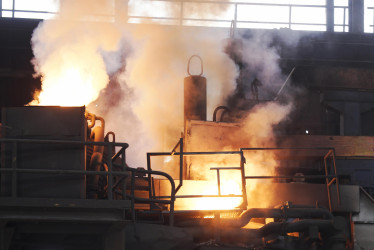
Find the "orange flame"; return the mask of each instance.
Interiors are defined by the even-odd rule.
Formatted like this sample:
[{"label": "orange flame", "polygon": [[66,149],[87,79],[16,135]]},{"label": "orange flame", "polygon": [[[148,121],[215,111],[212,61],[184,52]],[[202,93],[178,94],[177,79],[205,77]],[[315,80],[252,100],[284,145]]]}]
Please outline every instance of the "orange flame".
[{"label": "orange flame", "polygon": [[70,106],[80,106],[87,105],[96,99],[98,95],[100,89],[95,89],[95,85],[93,84],[94,76],[88,72],[84,72],[78,68],[71,67],[67,67],[59,71],[54,71],[53,73],[43,77],[42,82],[43,82],[42,89],[38,94],[37,100],[32,101],[30,104],[33,105],[47,105]]}]

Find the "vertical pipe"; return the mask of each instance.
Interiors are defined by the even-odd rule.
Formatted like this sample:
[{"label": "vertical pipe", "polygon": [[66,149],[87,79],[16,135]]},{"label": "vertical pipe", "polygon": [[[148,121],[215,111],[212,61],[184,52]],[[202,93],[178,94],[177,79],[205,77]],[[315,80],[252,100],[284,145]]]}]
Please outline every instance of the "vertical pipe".
[{"label": "vertical pipe", "polygon": [[170,210],[169,221],[169,225],[172,226],[174,225],[174,207],[175,195],[176,194],[172,195],[172,200],[170,204]]},{"label": "vertical pipe", "polygon": [[334,32],[334,0],[326,0],[326,31],[330,32]]},{"label": "vertical pipe", "polygon": [[0,0],[0,19],[2,16],[2,11],[3,9],[2,4],[2,0]]},{"label": "vertical pipe", "polygon": [[175,196],[176,192],[175,191],[175,185],[172,179],[170,180],[171,184],[171,195],[170,206],[169,213],[170,211],[169,218],[169,225],[172,226],[174,225],[174,204],[176,199]]},{"label": "vertical pipe", "polygon": [[[12,147],[12,169],[15,170],[17,169],[17,165],[18,165],[17,161],[18,155],[17,156],[18,147],[17,142],[13,142]],[[15,198],[17,197],[17,173],[18,172],[14,171],[12,173],[12,197]]]},{"label": "vertical pipe", "polygon": [[108,195],[108,200],[112,200],[113,198],[113,178],[112,169],[113,171],[112,164],[112,143],[108,143],[107,145],[108,153],[108,187],[108,191],[107,189]]}]

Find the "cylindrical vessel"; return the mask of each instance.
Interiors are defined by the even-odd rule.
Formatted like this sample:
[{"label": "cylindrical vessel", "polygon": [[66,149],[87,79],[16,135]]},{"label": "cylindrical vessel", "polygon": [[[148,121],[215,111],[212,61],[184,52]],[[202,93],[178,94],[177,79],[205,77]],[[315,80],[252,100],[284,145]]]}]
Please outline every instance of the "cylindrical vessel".
[{"label": "cylindrical vessel", "polygon": [[184,123],[187,120],[207,120],[207,101],[206,78],[200,75],[191,75],[184,78]]}]

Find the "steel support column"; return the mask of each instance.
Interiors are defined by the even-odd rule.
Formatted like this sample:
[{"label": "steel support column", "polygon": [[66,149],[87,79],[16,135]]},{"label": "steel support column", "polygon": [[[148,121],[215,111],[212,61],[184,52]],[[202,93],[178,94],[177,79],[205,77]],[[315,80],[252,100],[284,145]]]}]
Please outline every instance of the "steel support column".
[{"label": "steel support column", "polygon": [[330,32],[334,32],[334,0],[326,0],[326,31]]},{"label": "steel support column", "polygon": [[350,32],[355,33],[363,33],[364,31],[364,0],[349,0],[349,28]]}]

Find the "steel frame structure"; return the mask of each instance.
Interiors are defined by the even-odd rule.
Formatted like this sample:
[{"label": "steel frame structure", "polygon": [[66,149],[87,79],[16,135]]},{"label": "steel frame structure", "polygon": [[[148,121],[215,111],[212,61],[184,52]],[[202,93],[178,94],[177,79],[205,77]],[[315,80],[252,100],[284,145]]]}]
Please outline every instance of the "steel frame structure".
[{"label": "steel frame structure", "polygon": [[[336,183],[336,189],[338,204],[340,207],[340,196],[338,176],[336,171],[335,154],[334,148],[322,147],[307,148],[299,147],[280,148],[274,147],[252,148],[240,148],[239,151],[223,151],[201,152],[183,152],[183,138],[181,138],[171,152],[155,152],[147,153],[147,167],[148,171],[152,171],[151,160],[151,156],[172,156],[174,155],[179,156],[179,184],[175,191],[177,192],[183,185],[183,176],[184,156],[193,155],[240,155],[240,167],[222,167],[210,168],[210,170],[215,170],[217,173],[217,195],[186,195],[164,196],[156,196],[151,184],[151,179],[149,179],[149,197],[153,199],[166,199],[189,198],[198,198],[217,197],[221,198],[226,197],[242,197],[243,201],[239,208],[243,209],[247,209],[246,179],[290,179],[294,178],[325,179],[330,212],[333,211],[330,188],[332,184]],[[245,172],[245,167],[246,159],[244,155],[244,151],[271,151],[274,150],[323,150],[328,152],[323,157],[324,163],[325,175],[314,175],[292,176],[247,176]],[[220,174],[221,170],[239,170],[241,174],[242,195],[221,195]],[[329,167],[327,160],[331,158],[331,164]],[[176,152],[178,145],[180,151]],[[333,173],[330,173],[332,168]],[[150,174],[148,178],[151,178]],[[174,206],[172,212],[174,212]]]}]

